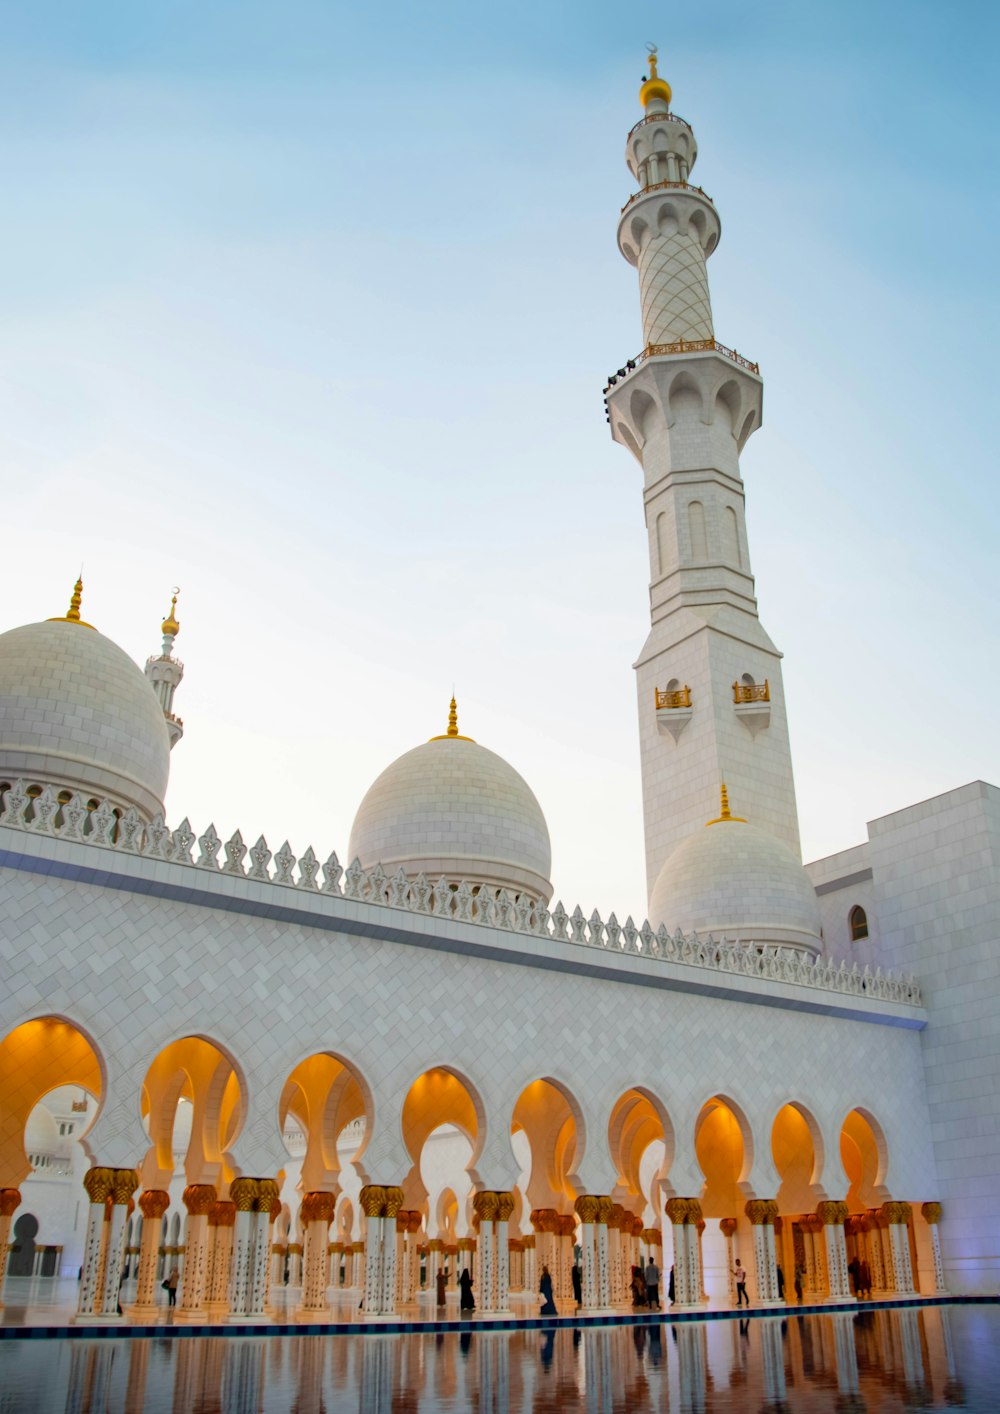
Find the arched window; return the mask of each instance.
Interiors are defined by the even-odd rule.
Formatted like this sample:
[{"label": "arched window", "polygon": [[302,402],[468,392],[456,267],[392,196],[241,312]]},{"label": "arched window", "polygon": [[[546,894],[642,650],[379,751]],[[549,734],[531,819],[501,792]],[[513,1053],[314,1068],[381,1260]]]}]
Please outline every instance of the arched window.
[{"label": "arched window", "polygon": [[869,937],[869,930],[867,916],[865,911],[860,905],[853,907],[849,915],[849,922],[852,941],[856,942]]}]

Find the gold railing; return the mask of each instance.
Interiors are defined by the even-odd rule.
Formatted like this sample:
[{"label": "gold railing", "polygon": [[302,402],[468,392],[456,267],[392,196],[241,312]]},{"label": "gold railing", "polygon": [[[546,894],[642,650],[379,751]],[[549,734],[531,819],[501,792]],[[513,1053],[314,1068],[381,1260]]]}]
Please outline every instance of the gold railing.
[{"label": "gold railing", "polygon": [[738,705],[759,702],[770,702],[769,683],[766,678],[764,684],[744,684],[734,681],[733,686],[734,703]]},{"label": "gold railing", "polygon": [[644,115],[630,130],[628,136],[631,137],[638,129],[647,124],[653,122],[664,122],[662,121],[682,123],[690,128],[690,124],[687,121],[678,115],[673,113],[655,113]]},{"label": "gold railing", "polygon": [[681,690],[664,690],[654,689],[656,710],[660,710],[691,707],[691,690],[686,684]]},{"label": "gold railing", "polygon": [[640,362],[649,357],[666,356],[690,352],[712,351],[722,354],[738,365],[759,376],[759,364],[752,362],[734,350],[715,340],[679,340],[669,344],[658,345],[654,344],[648,345],[635,361]]},{"label": "gold railing", "polygon": [[682,181],[662,181],[657,183],[647,185],[639,191],[631,195],[621,210],[622,214],[636,201],[651,192],[669,189],[673,189],[697,193],[714,206],[714,201],[701,187]]}]

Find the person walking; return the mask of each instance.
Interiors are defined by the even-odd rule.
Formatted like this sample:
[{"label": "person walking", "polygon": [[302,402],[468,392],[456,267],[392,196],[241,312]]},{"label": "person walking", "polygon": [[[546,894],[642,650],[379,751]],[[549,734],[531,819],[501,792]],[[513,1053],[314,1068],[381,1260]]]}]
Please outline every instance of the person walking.
[{"label": "person walking", "polygon": [[676,1298],[675,1275],[675,1267],[673,1264],[670,1269],[668,1284],[668,1299],[670,1304],[674,1304]]},{"label": "person walking", "polygon": [[794,1281],[793,1283],[798,1303],[802,1305],[803,1297],[803,1285],[804,1269],[801,1263],[796,1262],[794,1270]]},{"label": "person walking", "polygon": [[468,1268],[463,1268],[459,1280],[460,1294],[460,1311],[471,1311],[475,1309],[475,1302],[473,1292],[473,1283]]},{"label": "person walking", "polygon": [[737,1295],[737,1304],[739,1308],[745,1302],[748,1307],[750,1305],[746,1289],[746,1269],[742,1266],[740,1258],[736,1258],[733,1273],[735,1280]]},{"label": "person walking", "polygon": [[778,1294],[778,1298],[783,1301],[785,1298],[785,1280],[781,1264],[776,1262],[776,1271]]},{"label": "person walking", "polygon": [[175,1307],[176,1303],[176,1295],[179,1278],[179,1270],[175,1265],[172,1269],[164,1285],[167,1291],[168,1299],[168,1307]]},{"label": "person walking", "polygon": [[440,1267],[437,1272],[435,1277],[436,1291],[436,1303],[438,1307],[444,1307],[446,1303],[447,1274],[444,1268]]},{"label": "person walking", "polygon": [[571,1274],[574,1302],[578,1307],[582,1305],[582,1272],[579,1263],[574,1263]]},{"label": "person walking", "polygon": [[552,1277],[547,1265],[543,1265],[540,1281],[540,1293],[543,1299],[543,1303],[540,1310],[541,1315],[551,1315],[558,1314],[556,1305],[553,1298],[553,1286]]},{"label": "person walking", "polygon": [[871,1296],[871,1276],[869,1263],[865,1259],[860,1262],[859,1277],[859,1283],[858,1294],[870,1298]]},{"label": "person walking", "polygon": [[658,1309],[660,1304],[659,1288],[660,1278],[660,1271],[651,1253],[644,1272],[646,1288],[647,1304],[650,1309]]}]

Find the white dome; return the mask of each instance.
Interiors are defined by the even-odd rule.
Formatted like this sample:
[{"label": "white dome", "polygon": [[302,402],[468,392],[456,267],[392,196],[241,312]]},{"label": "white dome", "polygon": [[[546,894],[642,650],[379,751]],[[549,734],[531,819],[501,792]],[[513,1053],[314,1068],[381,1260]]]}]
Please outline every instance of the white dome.
[{"label": "white dome", "polygon": [[753,942],[797,947],[815,955],[821,950],[819,909],[813,886],[800,861],[786,845],[766,832],[738,819],[721,819],[685,839],[666,860],[652,889],[648,917],[654,928],[664,923],[669,930]]},{"label": "white dome", "polygon": [[92,628],[64,619],[22,626],[0,635],[0,781],[57,784],[123,806],[134,805],[145,818],[162,811],[169,771],[169,735],[161,706],[145,675],[121,648]]},{"label": "white dome", "polygon": [[537,799],[521,776],[499,756],[471,740],[450,735],[424,743],[395,760],[370,787],[357,812],[350,837],[349,856],[367,869],[380,863],[390,877],[401,867],[410,879],[422,873],[433,883],[443,875],[451,882],[482,882],[548,902],[551,895],[551,851],[547,826]]}]

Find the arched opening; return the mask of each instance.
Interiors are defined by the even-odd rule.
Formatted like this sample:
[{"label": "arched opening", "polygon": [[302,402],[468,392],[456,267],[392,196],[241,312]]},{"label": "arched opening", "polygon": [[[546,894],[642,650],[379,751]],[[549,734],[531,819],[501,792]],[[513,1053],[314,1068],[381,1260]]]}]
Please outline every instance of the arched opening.
[{"label": "arched opening", "polygon": [[848,1114],[841,1129],[840,1150],[843,1167],[849,1181],[849,1188],[846,1201],[850,1213],[860,1213],[879,1206],[889,1195],[884,1186],[888,1165],[887,1145],[880,1125],[869,1112],[856,1108]]},{"label": "arched opening", "polygon": [[609,1124],[608,1140],[610,1153],[618,1173],[618,1185],[615,1196],[629,1210],[641,1217],[644,1227],[661,1227],[663,1206],[660,1185],[673,1155],[674,1147],[673,1129],[665,1108],[655,1096],[642,1088],[633,1088],[621,1096],[613,1108]]},{"label": "arched opening", "polygon": [[723,1219],[735,1219],[741,1231],[741,1260],[744,1246],[750,1252],[750,1242],[743,1240],[743,1230],[749,1231],[749,1225],[744,1213],[745,1203],[750,1194],[747,1179],[753,1163],[753,1143],[749,1123],[740,1107],[726,1096],[714,1095],[702,1106],[695,1128],[695,1154],[705,1179],[701,1196],[701,1206],[705,1225],[702,1234],[702,1269],[705,1289],[709,1297],[724,1301],[728,1299],[729,1281],[729,1252],[720,1224]]},{"label": "arched opening", "polygon": [[414,1164],[403,1185],[407,1209],[425,1212],[428,1238],[443,1238],[442,1234],[434,1232],[440,1216],[442,1194],[451,1193],[455,1202],[453,1229],[457,1238],[468,1236],[470,1198],[479,1178],[473,1166],[485,1138],[485,1110],[477,1091],[467,1079],[447,1067],[433,1067],[416,1078],[407,1095],[402,1112],[403,1140]]},{"label": "arched opening", "polygon": [[228,1151],[242,1128],[246,1109],[245,1091],[232,1058],[216,1044],[200,1036],[188,1036],[171,1043],[160,1052],[148,1070],[142,1087],[141,1112],[152,1145],[141,1168],[143,1188],[169,1189],[175,1175],[189,1184],[206,1184],[223,1190],[236,1175]]},{"label": "arched opening", "polygon": [[700,564],[708,559],[707,532],[704,504],[699,501],[691,501],[688,506],[688,521],[690,550],[692,561]]},{"label": "arched opening", "polygon": [[850,933],[852,942],[858,942],[869,937],[869,929],[866,911],[859,905],[855,905],[851,910],[849,916]]},{"label": "arched opening", "polygon": [[[515,1140],[515,1153],[526,1160],[519,1186],[530,1210],[549,1209],[562,1214],[572,1213],[577,1191],[575,1168],[583,1152],[582,1116],[577,1102],[563,1086],[554,1080],[542,1078],[530,1083],[521,1093],[513,1111],[511,1133]],[[519,1144],[516,1138],[519,1134],[524,1136]]]},{"label": "arched opening", "polygon": [[91,1040],[64,1018],[49,1016],[22,1023],[0,1043],[0,1081],[4,1102],[0,1109],[0,1186],[21,1189],[21,1217],[30,1216],[35,1225],[28,1250],[27,1229],[14,1224],[10,1241],[20,1245],[11,1270],[28,1262],[27,1276],[35,1269],[45,1275],[76,1274],[82,1258],[86,1211],[80,1201],[83,1175],[92,1162],[84,1140],[97,1115],[104,1088],[103,1065]]},{"label": "arched opening", "polygon": [[796,1101],[784,1105],[775,1117],[771,1133],[771,1153],[781,1181],[776,1196],[780,1215],[775,1231],[776,1257],[786,1281],[786,1289],[791,1290],[796,1270],[805,1273],[807,1269],[803,1220],[811,1224],[818,1203],[825,1197],[820,1183],[824,1161],[824,1154],[821,1130],[812,1114]]}]

